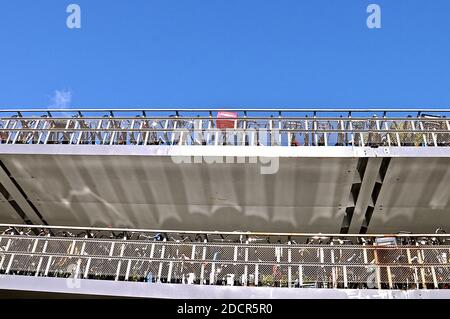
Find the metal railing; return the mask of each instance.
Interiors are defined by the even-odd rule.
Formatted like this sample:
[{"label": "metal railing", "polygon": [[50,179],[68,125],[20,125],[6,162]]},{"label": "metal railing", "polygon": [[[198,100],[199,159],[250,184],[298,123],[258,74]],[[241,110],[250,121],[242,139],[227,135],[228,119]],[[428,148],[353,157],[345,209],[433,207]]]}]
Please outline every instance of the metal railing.
[{"label": "metal railing", "polygon": [[[319,110],[301,109],[247,109],[228,109],[235,117],[226,119],[218,118],[218,110],[198,109],[173,110],[163,109],[118,109],[114,110],[100,109],[72,109],[68,110],[0,110],[0,144],[74,144],[111,145],[226,145],[275,146],[428,146],[436,147],[450,146],[450,109],[410,110],[348,110],[326,109]],[[219,124],[226,122],[226,127]]]},{"label": "metal railing", "polygon": [[425,288],[448,289],[450,284],[450,236],[443,234],[421,235],[404,234],[380,235],[318,234],[289,234],[234,232],[196,232],[95,228],[15,225],[0,225],[0,274],[72,278],[97,279],[121,281],[146,281],[150,283],[170,283],[208,285],[266,286],[273,287],[360,288],[413,289]]}]

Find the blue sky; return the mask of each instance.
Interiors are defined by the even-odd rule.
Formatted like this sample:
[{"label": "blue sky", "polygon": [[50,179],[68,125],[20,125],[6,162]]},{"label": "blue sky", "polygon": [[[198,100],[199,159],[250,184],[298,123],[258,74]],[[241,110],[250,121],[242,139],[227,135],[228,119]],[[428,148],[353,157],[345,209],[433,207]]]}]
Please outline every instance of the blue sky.
[{"label": "blue sky", "polygon": [[[67,104],[73,107],[366,107],[448,107],[450,99],[450,0],[371,0],[277,0],[177,0],[71,0],[0,0],[0,107],[46,107],[52,104],[56,90],[72,92]],[[71,3],[80,4],[82,11],[82,29],[70,31],[66,26],[66,6]],[[366,25],[366,7],[371,3],[380,4],[382,11],[382,29],[368,29]]]}]

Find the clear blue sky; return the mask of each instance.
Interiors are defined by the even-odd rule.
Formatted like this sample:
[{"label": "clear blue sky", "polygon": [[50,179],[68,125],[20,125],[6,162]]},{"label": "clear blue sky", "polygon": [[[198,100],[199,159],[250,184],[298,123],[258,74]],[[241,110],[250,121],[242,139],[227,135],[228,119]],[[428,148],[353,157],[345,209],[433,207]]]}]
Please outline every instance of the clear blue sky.
[{"label": "clear blue sky", "polygon": [[[71,90],[71,107],[211,107],[419,107],[450,107],[450,1],[446,0],[291,0],[152,0],[38,0],[0,0],[0,107],[48,107],[56,90]],[[82,30],[69,30],[66,26],[66,6],[71,3],[80,4],[82,11]],[[382,30],[368,29],[366,25],[366,6],[375,2],[382,7]]]}]

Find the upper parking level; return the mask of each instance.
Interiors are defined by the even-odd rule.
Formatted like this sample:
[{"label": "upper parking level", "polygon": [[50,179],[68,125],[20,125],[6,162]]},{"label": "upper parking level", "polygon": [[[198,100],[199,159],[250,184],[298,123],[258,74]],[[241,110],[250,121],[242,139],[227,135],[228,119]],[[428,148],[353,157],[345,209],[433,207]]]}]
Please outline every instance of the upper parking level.
[{"label": "upper parking level", "polygon": [[216,109],[48,109],[8,110],[0,110],[0,144],[38,144],[143,145],[200,145],[221,146],[225,145],[256,146],[344,146],[372,147],[385,146],[417,146],[440,147],[450,146],[450,109],[348,109]]}]

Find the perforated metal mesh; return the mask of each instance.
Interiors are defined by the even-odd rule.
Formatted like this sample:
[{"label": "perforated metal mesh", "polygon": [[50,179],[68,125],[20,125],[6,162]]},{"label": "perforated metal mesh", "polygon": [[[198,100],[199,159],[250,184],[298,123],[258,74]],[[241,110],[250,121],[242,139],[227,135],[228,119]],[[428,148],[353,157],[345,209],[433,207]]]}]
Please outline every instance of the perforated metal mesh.
[{"label": "perforated metal mesh", "polygon": [[37,276],[87,278],[96,279],[163,282],[199,284],[286,287],[335,287],[396,288],[400,287],[417,288],[433,287],[440,288],[450,284],[450,245],[398,246],[346,245],[262,244],[181,242],[147,240],[143,241],[52,237],[17,236],[3,235],[0,240],[0,273],[11,275],[15,274]]}]

